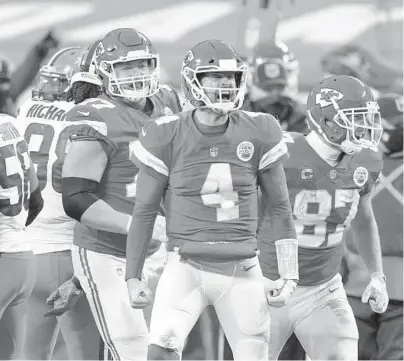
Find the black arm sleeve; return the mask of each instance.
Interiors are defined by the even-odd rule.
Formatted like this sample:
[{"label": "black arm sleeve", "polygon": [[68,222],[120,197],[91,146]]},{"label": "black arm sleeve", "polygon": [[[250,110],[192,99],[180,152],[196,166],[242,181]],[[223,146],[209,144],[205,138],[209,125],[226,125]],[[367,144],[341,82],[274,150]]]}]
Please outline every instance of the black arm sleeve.
[{"label": "black arm sleeve", "polygon": [[29,226],[35,219],[39,214],[43,208],[44,204],[44,201],[41,194],[40,188],[38,187],[31,193],[29,201],[29,207],[28,216],[26,221],[25,226]]},{"label": "black arm sleeve", "polygon": [[62,201],[65,213],[70,217],[80,222],[83,214],[90,206],[100,199],[95,195],[98,185],[99,184],[95,181],[77,177],[66,177],[62,179]]},{"label": "black arm sleeve", "polygon": [[167,180],[160,177],[155,177],[143,167],[139,171],[137,182],[136,200],[132,217],[132,221],[127,239],[126,252],[127,265],[126,268],[126,279],[133,278],[137,278],[141,279],[144,262],[147,255],[148,247],[152,236],[155,220],[160,207],[161,200],[166,188]]}]

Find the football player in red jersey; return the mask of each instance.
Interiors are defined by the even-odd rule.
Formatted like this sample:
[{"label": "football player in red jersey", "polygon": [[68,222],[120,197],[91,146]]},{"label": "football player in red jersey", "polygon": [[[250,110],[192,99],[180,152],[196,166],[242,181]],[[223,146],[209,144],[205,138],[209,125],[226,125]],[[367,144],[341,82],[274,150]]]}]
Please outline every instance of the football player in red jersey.
[{"label": "football player in red jersey", "polygon": [[[377,147],[382,131],[378,107],[368,86],[352,76],[332,76],[321,81],[315,85],[308,97],[307,110],[312,131],[306,136],[296,133],[284,133],[291,159],[284,164],[299,246],[299,285],[291,297],[287,306],[277,309],[271,308],[271,332],[270,359],[277,359],[280,351],[291,333],[295,332],[310,359],[358,359],[358,332],[353,313],[346,296],[339,271],[344,249],[343,245],[345,231],[349,225],[358,236],[356,246],[368,269],[370,280],[364,294],[364,299],[375,312],[383,313],[386,309],[388,300],[382,262],[378,230],[371,204],[371,191],[379,176],[383,166],[382,157]],[[272,244],[270,220],[264,212],[258,235],[261,253],[260,259],[264,275],[270,279],[276,279],[279,275],[274,265],[276,253]]]},{"label": "football player in red jersey", "polygon": [[[63,167],[62,192],[65,212],[77,221],[75,229],[72,252],[74,271],[88,299],[99,330],[114,359],[144,360],[147,354],[148,332],[142,311],[132,309],[128,299],[124,273],[125,269],[126,237],[135,201],[137,168],[129,159],[130,143],[137,139],[142,126],[155,117],[176,113],[181,110],[181,104],[175,91],[169,87],[159,85],[159,57],[149,39],[143,34],[131,28],[121,28],[109,32],[99,43],[92,61],[95,65],[96,74],[102,79],[105,90],[104,94],[76,105],[67,115],[67,120],[76,125],[76,132],[70,137],[71,141]],[[153,282],[154,272],[161,272],[165,258],[165,247],[161,246],[160,240],[165,240],[165,220],[160,215],[154,236],[155,241],[148,252],[154,254],[147,259],[148,267],[144,274],[146,280]]]},{"label": "football player in red jersey", "polygon": [[258,45],[254,52],[254,58],[252,64],[250,64],[250,75],[247,82],[247,94],[243,105],[243,109],[256,112],[261,112],[274,115],[278,120],[284,130],[296,132],[308,132],[307,115],[297,100],[299,68],[299,63],[295,56],[284,43],[280,42],[267,41]]},{"label": "football player in red jersey", "polygon": [[282,163],[288,156],[281,129],[275,118],[267,114],[253,113],[240,110],[244,98],[246,67],[232,47],[222,41],[211,40],[199,43],[190,50],[184,60],[181,73],[183,93],[196,108],[173,116],[163,117],[143,127],[139,140],[133,143],[133,159],[140,167],[137,186],[138,193],[127,243],[127,281],[130,300],[134,308],[143,308],[149,301],[150,290],[141,281],[143,265],[154,222],[162,196],[166,210],[169,258],[156,290],[150,329],[149,359],[180,359],[185,339],[206,306],[213,305],[232,349],[235,359],[267,360],[269,338],[269,310],[264,283],[257,255],[257,184],[261,185],[274,225],[273,238],[278,251],[279,271],[283,280],[277,288],[278,295],[272,302],[283,305],[295,288],[297,281],[297,245]]}]

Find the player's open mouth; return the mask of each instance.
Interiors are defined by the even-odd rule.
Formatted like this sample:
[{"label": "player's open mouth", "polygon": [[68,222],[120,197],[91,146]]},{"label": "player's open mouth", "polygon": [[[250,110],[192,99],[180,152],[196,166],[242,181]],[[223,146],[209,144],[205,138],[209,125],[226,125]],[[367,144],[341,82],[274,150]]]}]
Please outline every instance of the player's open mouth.
[{"label": "player's open mouth", "polygon": [[228,90],[221,90],[221,101],[224,102],[229,102],[231,99],[232,95],[232,91]]}]

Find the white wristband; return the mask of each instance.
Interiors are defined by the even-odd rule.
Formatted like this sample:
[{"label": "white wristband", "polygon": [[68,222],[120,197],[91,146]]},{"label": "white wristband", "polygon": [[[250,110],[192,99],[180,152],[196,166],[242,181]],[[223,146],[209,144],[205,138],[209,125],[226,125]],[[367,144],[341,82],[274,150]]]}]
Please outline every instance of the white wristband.
[{"label": "white wristband", "polygon": [[286,279],[299,280],[298,257],[298,244],[297,240],[293,239],[283,239],[275,242],[277,258],[278,266],[278,271],[281,278]]},{"label": "white wristband", "polygon": [[132,217],[130,217],[127,224],[126,229],[126,234],[130,233],[129,232],[130,227],[132,222]]}]

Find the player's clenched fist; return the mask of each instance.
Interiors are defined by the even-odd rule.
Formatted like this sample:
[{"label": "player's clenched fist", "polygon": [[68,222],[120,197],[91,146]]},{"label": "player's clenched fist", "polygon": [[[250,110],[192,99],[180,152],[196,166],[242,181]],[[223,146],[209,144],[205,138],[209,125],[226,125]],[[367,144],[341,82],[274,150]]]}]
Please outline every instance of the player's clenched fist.
[{"label": "player's clenched fist", "polygon": [[294,280],[291,280],[279,278],[279,279],[275,281],[265,278],[265,289],[267,297],[268,304],[273,307],[281,307],[286,305],[290,297],[294,291],[298,283]]},{"label": "player's clenched fist", "polygon": [[138,309],[142,309],[149,305],[152,300],[152,294],[151,290],[147,287],[145,283],[140,280],[136,278],[131,278],[127,280],[127,285],[130,303],[132,308]]}]

